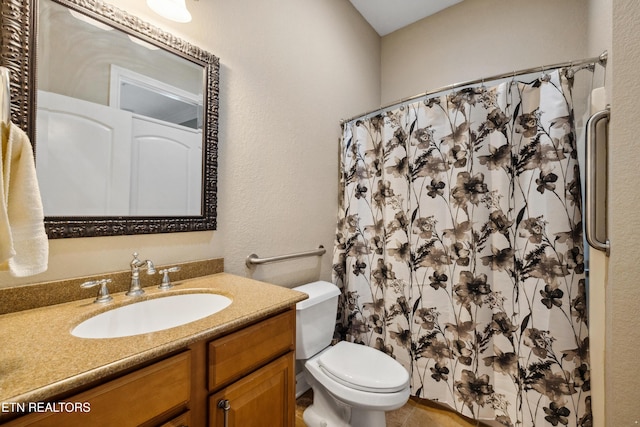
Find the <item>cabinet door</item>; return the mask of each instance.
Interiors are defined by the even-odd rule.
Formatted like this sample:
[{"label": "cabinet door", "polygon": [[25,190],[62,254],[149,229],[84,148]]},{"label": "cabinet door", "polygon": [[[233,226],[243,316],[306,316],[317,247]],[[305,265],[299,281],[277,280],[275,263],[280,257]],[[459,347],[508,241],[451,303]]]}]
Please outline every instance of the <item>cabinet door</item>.
[{"label": "cabinet door", "polygon": [[130,214],[129,205],[131,162],[131,114],[94,103],[53,93],[38,90],[38,119],[37,128],[38,142],[36,146],[37,174],[45,216],[117,216]]},{"label": "cabinet door", "polygon": [[191,425],[191,421],[190,412],[188,411],[184,413],[161,425],[160,427],[187,427]]},{"label": "cabinet door", "polygon": [[[209,401],[210,427],[262,427],[268,426],[279,427],[295,427],[295,390],[294,353],[290,352],[251,374],[241,379],[211,396]],[[219,402],[223,402],[228,400],[227,422],[225,426],[225,411],[219,407]]]},{"label": "cabinet door", "polygon": [[195,130],[145,117],[134,115],[132,120],[131,199],[131,214],[143,216],[174,216],[201,215],[202,151],[202,130]]}]

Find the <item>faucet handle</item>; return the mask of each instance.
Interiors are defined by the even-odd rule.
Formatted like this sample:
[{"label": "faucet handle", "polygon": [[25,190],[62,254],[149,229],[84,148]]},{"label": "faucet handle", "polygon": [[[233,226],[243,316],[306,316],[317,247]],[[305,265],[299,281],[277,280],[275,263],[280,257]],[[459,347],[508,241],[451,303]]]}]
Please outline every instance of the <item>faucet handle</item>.
[{"label": "faucet handle", "polygon": [[176,272],[181,270],[181,267],[177,266],[176,266],[165,269],[159,270],[159,273],[162,273],[163,275],[162,283],[158,286],[158,289],[165,290],[167,290],[174,286],[173,285],[169,277],[169,273],[172,272]]},{"label": "faucet handle", "polygon": [[155,265],[152,261],[148,259],[143,261],[138,258],[139,254],[136,252],[132,253],[133,258],[130,263],[131,269],[138,268],[142,268],[146,267],[148,275],[152,275],[156,273]]},{"label": "faucet handle", "polygon": [[80,285],[83,288],[92,288],[100,285],[96,299],[95,298],[94,303],[106,303],[114,299],[110,296],[107,284],[112,282],[112,279],[102,279],[98,280],[89,281],[85,282]]}]

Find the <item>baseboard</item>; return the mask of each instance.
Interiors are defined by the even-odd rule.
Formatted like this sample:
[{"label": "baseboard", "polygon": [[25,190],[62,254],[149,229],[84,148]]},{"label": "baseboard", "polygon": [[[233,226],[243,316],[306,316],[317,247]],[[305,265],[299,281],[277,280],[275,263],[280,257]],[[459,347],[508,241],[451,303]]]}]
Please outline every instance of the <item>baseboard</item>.
[{"label": "baseboard", "polygon": [[304,371],[296,375],[296,398],[298,398],[308,390],[311,388],[309,384],[307,382],[304,375]]}]

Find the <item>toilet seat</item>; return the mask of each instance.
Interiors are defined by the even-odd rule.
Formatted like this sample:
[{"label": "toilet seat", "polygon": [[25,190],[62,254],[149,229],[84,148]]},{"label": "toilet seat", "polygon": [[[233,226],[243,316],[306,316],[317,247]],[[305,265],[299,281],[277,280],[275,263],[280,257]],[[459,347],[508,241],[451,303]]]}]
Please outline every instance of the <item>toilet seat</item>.
[{"label": "toilet seat", "polygon": [[304,363],[306,380],[315,390],[319,388],[325,390],[338,401],[349,406],[363,410],[382,411],[388,411],[397,409],[406,403],[410,395],[410,389],[409,385],[400,391],[388,393],[358,390],[349,385],[349,386],[342,384],[327,374],[325,370],[319,366],[318,360],[325,352],[329,351],[333,347],[329,347],[322,352],[308,360]]},{"label": "toilet seat", "polygon": [[374,393],[391,393],[403,390],[409,385],[409,375],[406,369],[394,359],[382,352],[367,346],[343,341],[326,350],[318,359],[318,364],[324,373],[337,382],[353,389]]}]

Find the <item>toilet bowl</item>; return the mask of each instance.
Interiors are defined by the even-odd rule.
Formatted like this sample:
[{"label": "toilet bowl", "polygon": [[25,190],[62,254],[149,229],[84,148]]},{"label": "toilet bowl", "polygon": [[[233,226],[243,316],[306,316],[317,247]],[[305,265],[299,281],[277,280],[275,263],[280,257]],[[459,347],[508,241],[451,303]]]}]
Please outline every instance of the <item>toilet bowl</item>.
[{"label": "toilet bowl", "polygon": [[376,349],[362,345],[343,341],[331,346],[337,310],[337,301],[340,289],[328,282],[315,282],[294,289],[308,294],[310,298],[297,304],[297,321],[296,358],[304,361],[304,374],[307,382],[313,390],[313,403],[305,410],[303,417],[305,424],[310,427],[386,427],[385,412],[399,408],[405,404],[409,397],[409,374],[403,366],[391,357]]}]

